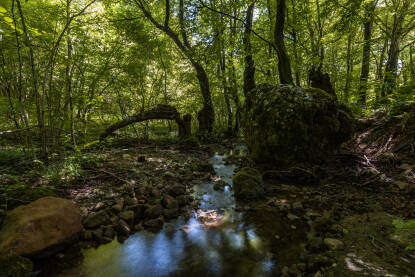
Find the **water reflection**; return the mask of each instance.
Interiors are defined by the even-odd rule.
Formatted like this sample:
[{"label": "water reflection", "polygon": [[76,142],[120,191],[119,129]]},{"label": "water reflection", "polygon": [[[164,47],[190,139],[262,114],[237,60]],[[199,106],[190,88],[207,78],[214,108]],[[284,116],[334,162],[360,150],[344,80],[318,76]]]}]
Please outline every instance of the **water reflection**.
[{"label": "water reflection", "polygon": [[235,203],[231,188],[234,167],[225,165],[223,160],[224,156],[216,155],[210,159],[217,174],[220,178],[229,184],[223,192],[213,191],[213,184],[204,184],[195,187],[196,194],[201,198],[200,207],[186,223],[184,218],[165,224],[164,229],[156,234],[145,231],[137,233],[121,244],[115,241],[109,244],[101,246],[97,249],[89,249],[84,252],[85,259],[82,265],[74,270],[76,274],[67,274],[62,276],[85,276],[90,277],[117,276],[121,277],[142,276],[146,277],[173,276],[271,276],[274,265],[267,255],[267,246],[257,235],[254,227],[246,224],[242,219],[242,213],[234,211]]}]

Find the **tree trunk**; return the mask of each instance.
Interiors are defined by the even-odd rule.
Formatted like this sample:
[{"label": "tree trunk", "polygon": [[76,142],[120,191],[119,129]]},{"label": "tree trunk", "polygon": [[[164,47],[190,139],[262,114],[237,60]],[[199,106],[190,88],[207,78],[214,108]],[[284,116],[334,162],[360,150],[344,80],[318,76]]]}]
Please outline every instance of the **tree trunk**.
[{"label": "tree trunk", "polygon": [[[67,88],[68,97],[70,112],[70,130],[72,143],[75,148],[76,146],[75,133],[74,122],[73,113],[74,111],[73,106],[72,85],[71,58],[72,60],[72,43],[70,35],[70,28],[68,28],[67,35],[67,64],[66,68]],[[69,22],[70,18],[70,0],[67,0],[67,22]]]},{"label": "tree trunk", "polygon": [[200,133],[211,133],[213,130],[213,126],[215,118],[214,110],[212,102],[208,76],[204,68],[200,62],[196,60],[196,54],[192,46],[190,45],[185,28],[184,15],[184,0],[179,0],[179,8],[178,12],[179,16],[180,33],[183,40],[181,40],[178,33],[174,32],[170,27],[169,24],[171,13],[170,1],[166,0],[164,24],[158,22],[147,8],[145,1],[137,0],[135,2],[141,10],[146,18],[157,28],[167,34],[188,59],[191,63],[196,72],[196,74],[199,84],[203,100],[203,108],[198,112],[199,130]]},{"label": "tree trunk", "polygon": [[179,137],[187,137],[191,135],[191,115],[185,115],[182,119],[178,111],[174,107],[167,105],[157,105],[155,108],[147,110],[135,115],[127,117],[124,119],[108,127],[100,136],[100,140],[102,140],[117,130],[137,122],[141,122],[143,121],[164,119],[167,120],[175,120],[179,127]]},{"label": "tree trunk", "polygon": [[411,81],[415,81],[415,70],[413,60],[413,46],[411,45],[409,49],[409,57],[410,61],[408,62],[410,62],[409,67],[410,65],[410,71]]},{"label": "tree trunk", "polygon": [[245,54],[245,58],[244,81],[244,89],[243,87],[244,95],[247,96],[248,92],[255,88],[255,66],[252,54],[251,37],[251,32],[253,21],[254,2],[248,6],[246,13],[246,22],[243,41],[244,45]]},{"label": "tree trunk", "polygon": [[346,79],[344,91],[344,99],[346,103],[348,103],[350,99],[350,90],[353,68],[352,53],[351,55],[352,47],[352,34],[349,34],[348,36],[347,47],[347,59],[346,64],[347,62]]},{"label": "tree trunk", "polygon": [[376,0],[366,6],[365,11],[366,20],[364,22],[364,43],[363,50],[362,65],[360,81],[359,96],[361,104],[366,104],[367,97],[368,81],[370,66],[371,38],[372,40],[372,30],[374,18],[374,14],[377,2]]},{"label": "tree trunk", "polygon": [[275,48],[277,49],[278,61],[279,76],[281,84],[293,84],[293,81],[289,56],[288,56],[284,41],[284,30],[285,20],[286,4],[286,0],[276,0],[277,9],[276,16],[274,35],[274,40]]},{"label": "tree trunk", "polygon": [[398,63],[399,56],[400,50],[400,37],[396,34],[391,38],[389,51],[388,54],[388,58],[385,69],[384,83],[382,89],[382,97],[385,97],[387,95],[391,94],[396,87],[396,82]]}]

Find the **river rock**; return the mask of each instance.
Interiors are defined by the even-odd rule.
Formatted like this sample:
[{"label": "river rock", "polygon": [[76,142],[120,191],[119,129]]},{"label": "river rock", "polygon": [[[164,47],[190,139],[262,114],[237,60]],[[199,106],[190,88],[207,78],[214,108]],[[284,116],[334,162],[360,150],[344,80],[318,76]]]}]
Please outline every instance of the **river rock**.
[{"label": "river rock", "polygon": [[186,187],[184,185],[176,184],[172,186],[171,186],[169,190],[172,195],[177,196],[185,194],[186,190]]},{"label": "river rock", "polygon": [[324,244],[331,250],[340,250],[344,249],[344,243],[341,241],[337,239],[331,238],[325,238],[324,240]]},{"label": "river rock", "polygon": [[101,228],[99,228],[92,231],[92,233],[93,237],[96,241],[101,242],[103,238],[104,230]]},{"label": "river rock", "polygon": [[166,209],[174,209],[178,210],[179,206],[179,204],[177,200],[173,197],[169,195],[166,195],[163,199],[162,201],[163,205]]},{"label": "river rock", "polygon": [[104,232],[103,236],[108,238],[113,239],[115,235],[115,231],[113,227],[111,226],[107,226],[109,227],[104,228]]},{"label": "river rock", "polygon": [[134,220],[134,212],[130,210],[126,211],[124,211],[120,213],[120,218],[130,224],[132,224]]},{"label": "river rock", "polygon": [[78,238],[82,230],[80,211],[76,205],[70,200],[53,197],[44,197],[24,206],[20,206],[13,210],[7,215],[0,233],[0,254],[5,255],[20,255],[39,258],[49,256],[59,251]]},{"label": "river rock", "polygon": [[128,237],[131,231],[129,226],[125,221],[121,219],[116,227],[117,232],[120,237]]},{"label": "river rock", "polygon": [[219,191],[223,191],[225,187],[225,186],[229,185],[225,182],[226,181],[220,180],[216,182],[215,181],[213,188],[214,190]]},{"label": "river rock", "polygon": [[136,204],[138,205],[128,206],[126,209],[134,212],[134,220],[137,222],[144,217],[144,213],[146,209],[145,205],[141,204]]},{"label": "river rock", "polygon": [[93,228],[110,223],[110,218],[107,212],[107,210],[102,210],[100,211],[90,215],[86,218],[84,219],[83,224],[85,228]]},{"label": "river rock", "polygon": [[242,200],[247,200],[254,199],[258,198],[262,196],[264,192],[264,190],[261,173],[257,170],[249,167],[245,167],[235,174],[233,179],[233,183],[235,198]]},{"label": "river rock", "polygon": [[168,219],[172,219],[177,217],[178,215],[178,208],[174,208],[172,209],[164,209],[163,213],[166,218]]},{"label": "river rock", "polygon": [[163,225],[163,221],[160,217],[155,219],[151,219],[149,220],[144,222],[144,226],[151,229],[161,229]]},{"label": "river rock", "polygon": [[335,96],[316,88],[305,89],[288,85],[259,85],[248,93],[245,103],[243,118],[243,128],[250,156],[255,162],[277,165],[291,165],[300,162],[318,162],[326,159],[328,155],[334,152],[353,134],[354,126],[354,121],[351,114],[345,106],[339,104]]},{"label": "river rock", "polygon": [[145,217],[151,219],[159,217],[163,212],[163,207],[160,205],[155,205],[146,209],[145,213]]}]

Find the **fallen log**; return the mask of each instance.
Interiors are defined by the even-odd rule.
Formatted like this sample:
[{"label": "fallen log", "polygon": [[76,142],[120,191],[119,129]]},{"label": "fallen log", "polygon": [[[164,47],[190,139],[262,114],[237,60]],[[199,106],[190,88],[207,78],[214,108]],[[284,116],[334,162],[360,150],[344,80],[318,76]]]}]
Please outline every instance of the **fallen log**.
[{"label": "fallen log", "polygon": [[30,127],[20,129],[12,130],[1,131],[0,134],[0,136],[4,135],[9,134],[17,133],[29,130],[35,128],[40,127],[37,125],[35,126],[28,126]]},{"label": "fallen log", "polygon": [[102,140],[114,132],[119,129],[135,123],[150,120],[174,120],[178,124],[179,130],[179,137],[186,137],[191,136],[191,115],[187,114],[182,117],[175,107],[168,105],[160,104],[154,108],[128,117],[108,127],[101,135],[99,140]]}]

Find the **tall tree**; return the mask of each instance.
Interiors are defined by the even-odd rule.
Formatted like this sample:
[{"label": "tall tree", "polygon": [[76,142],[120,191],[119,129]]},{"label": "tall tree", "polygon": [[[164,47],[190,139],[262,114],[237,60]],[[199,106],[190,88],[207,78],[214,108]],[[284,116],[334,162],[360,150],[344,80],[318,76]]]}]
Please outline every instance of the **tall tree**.
[{"label": "tall tree", "polygon": [[375,13],[375,9],[378,1],[375,0],[365,5],[364,10],[363,20],[364,32],[364,41],[362,61],[362,66],[360,80],[360,86],[359,91],[360,101],[361,105],[366,103],[367,96],[368,82],[370,66],[370,58],[372,39],[372,32]]},{"label": "tall tree", "polygon": [[248,7],[246,13],[245,28],[243,42],[244,42],[245,58],[244,81],[244,95],[247,96],[249,91],[255,88],[255,68],[252,51],[251,38],[251,33],[253,21],[254,3],[251,3]]},{"label": "tall tree", "polygon": [[208,76],[206,71],[200,60],[198,59],[197,54],[193,46],[190,44],[186,30],[185,23],[185,11],[184,0],[179,0],[179,6],[178,13],[180,29],[180,35],[170,27],[171,9],[170,0],[165,0],[165,10],[164,23],[162,24],[157,21],[152,14],[148,6],[144,0],[134,0],[145,16],[155,27],[162,31],[170,37],[187,58],[190,62],[195,70],[203,100],[203,108],[198,112],[199,131],[208,133],[212,132],[215,118],[214,108],[212,103],[210,87]]},{"label": "tall tree", "polygon": [[280,82],[283,84],[293,84],[293,80],[292,76],[290,60],[285,46],[284,35],[284,31],[286,12],[287,8],[286,4],[286,0],[276,0],[276,14],[274,34],[274,42],[278,57],[278,65]]}]

